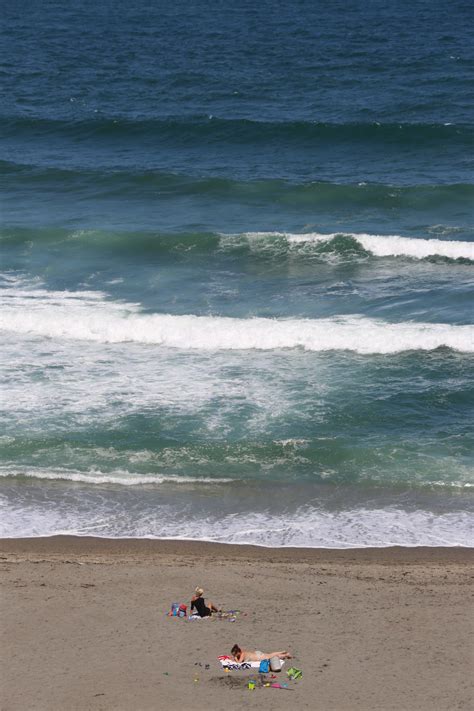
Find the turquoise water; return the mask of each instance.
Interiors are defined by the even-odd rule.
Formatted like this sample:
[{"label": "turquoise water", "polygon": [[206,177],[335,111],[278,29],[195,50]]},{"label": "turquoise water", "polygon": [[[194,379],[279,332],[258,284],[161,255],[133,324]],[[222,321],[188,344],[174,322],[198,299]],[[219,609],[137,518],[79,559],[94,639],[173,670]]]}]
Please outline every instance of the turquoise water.
[{"label": "turquoise water", "polygon": [[204,3],[94,4],[84,0],[69,8],[58,2],[6,7],[0,45],[1,312],[0,495],[2,536],[32,536],[71,533],[83,535],[196,538],[276,546],[472,545],[473,409],[474,121],[469,91],[474,61],[470,29],[474,14],[470,3],[337,3],[237,3],[232,7]]}]

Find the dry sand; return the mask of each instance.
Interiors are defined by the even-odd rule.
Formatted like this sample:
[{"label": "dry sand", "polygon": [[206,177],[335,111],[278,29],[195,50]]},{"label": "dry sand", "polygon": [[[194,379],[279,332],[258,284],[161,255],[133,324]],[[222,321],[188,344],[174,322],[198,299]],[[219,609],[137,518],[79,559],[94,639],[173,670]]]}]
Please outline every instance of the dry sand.
[{"label": "dry sand", "polygon": [[[336,710],[467,709],[473,707],[473,609],[471,593],[473,550],[463,549],[374,549],[343,551],[292,549],[282,550],[169,541],[112,541],[82,538],[60,538],[0,541],[2,634],[1,659],[1,711],[92,709],[194,709],[313,709]],[[222,672],[216,655],[228,652],[233,643],[265,650],[290,648],[305,677],[289,691],[267,688],[247,689],[248,672]],[[195,585],[204,586],[207,597],[224,608],[237,608],[248,613],[233,623],[221,619],[189,622],[164,616],[172,601],[188,602]]]}]

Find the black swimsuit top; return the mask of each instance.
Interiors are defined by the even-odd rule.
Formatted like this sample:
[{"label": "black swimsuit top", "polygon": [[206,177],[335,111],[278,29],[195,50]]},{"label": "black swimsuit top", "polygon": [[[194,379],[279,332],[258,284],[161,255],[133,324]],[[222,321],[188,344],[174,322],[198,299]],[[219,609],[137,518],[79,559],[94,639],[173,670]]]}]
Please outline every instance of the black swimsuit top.
[{"label": "black swimsuit top", "polygon": [[209,616],[211,612],[209,608],[205,605],[205,601],[203,597],[198,597],[192,602],[191,607],[191,611],[194,607],[198,614],[202,617]]}]

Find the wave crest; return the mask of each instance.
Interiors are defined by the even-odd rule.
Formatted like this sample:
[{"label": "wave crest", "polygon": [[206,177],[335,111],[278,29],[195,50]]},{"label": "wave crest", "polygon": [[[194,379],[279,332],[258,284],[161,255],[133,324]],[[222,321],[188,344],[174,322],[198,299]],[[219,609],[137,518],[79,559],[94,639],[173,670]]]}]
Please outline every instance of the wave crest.
[{"label": "wave crest", "polygon": [[307,254],[313,252],[317,252],[329,247],[342,254],[351,249],[358,248],[378,257],[407,257],[415,259],[423,259],[433,257],[440,257],[452,260],[474,261],[474,242],[447,240],[414,238],[395,235],[378,235],[362,233],[349,233],[345,232],[331,233],[314,233],[296,234],[281,232],[250,232],[238,235],[222,235],[221,244],[224,248],[231,249],[246,243],[251,250],[260,253],[271,252],[275,250]]},{"label": "wave crest", "polygon": [[0,466],[0,478],[31,479],[55,481],[64,481],[97,485],[110,485],[133,486],[159,485],[169,483],[180,485],[201,485],[206,484],[210,485],[231,483],[234,479],[213,477],[194,477],[179,475],[173,475],[155,474],[141,475],[123,470],[118,470],[111,472],[105,472],[95,469],[87,471],[72,470],[65,468],[58,468],[54,469],[28,466],[24,467],[15,464],[14,466]]},{"label": "wave crest", "polygon": [[221,350],[268,350],[301,348],[310,351],[348,350],[363,354],[385,354],[416,350],[428,351],[443,347],[462,352],[474,352],[474,326],[411,322],[392,323],[360,316],[343,316],[319,319],[235,318],[215,316],[156,314],[149,315],[141,313],[138,305],[107,301],[104,295],[88,292],[48,292],[43,289],[26,289],[10,287],[3,291],[1,301],[0,328],[7,332],[63,339],[70,339],[110,343],[131,342],[156,345],[184,350],[216,351]]},{"label": "wave crest", "polygon": [[182,256],[199,255],[213,255],[221,253],[248,253],[259,258],[278,259],[301,257],[329,261],[333,258],[347,260],[370,256],[381,257],[403,257],[411,259],[440,259],[447,261],[474,262],[474,242],[468,241],[348,232],[318,233],[294,233],[275,231],[260,231],[240,233],[188,232],[178,233],[144,232],[110,232],[98,230],[33,229],[25,228],[4,228],[0,233],[0,242],[6,245],[35,245],[47,247],[61,245],[61,249],[82,247],[88,251],[94,250],[117,254],[149,255],[158,254]]}]

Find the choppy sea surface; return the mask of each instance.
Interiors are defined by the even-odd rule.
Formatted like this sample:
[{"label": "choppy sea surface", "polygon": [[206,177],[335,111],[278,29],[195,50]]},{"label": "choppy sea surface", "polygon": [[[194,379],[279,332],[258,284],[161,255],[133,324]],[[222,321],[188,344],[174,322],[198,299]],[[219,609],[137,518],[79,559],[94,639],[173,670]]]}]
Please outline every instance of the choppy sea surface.
[{"label": "choppy sea surface", "polygon": [[10,537],[58,534],[202,539],[273,546],[472,545],[473,499],[473,420],[474,150],[472,2],[451,2],[261,2],[65,3],[53,0],[47,3],[5,3],[0,31],[0,251],[1,400],[0,405],[0,535]]}]

